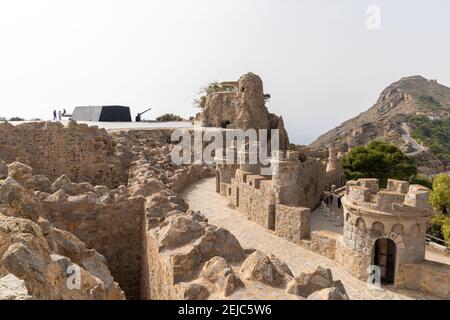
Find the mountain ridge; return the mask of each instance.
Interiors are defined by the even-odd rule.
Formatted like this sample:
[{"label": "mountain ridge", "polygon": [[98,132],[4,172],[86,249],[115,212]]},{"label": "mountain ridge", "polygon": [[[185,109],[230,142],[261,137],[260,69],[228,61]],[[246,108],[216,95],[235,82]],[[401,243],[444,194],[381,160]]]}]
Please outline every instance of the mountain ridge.
[{"label": "mountain ridge", "polygon": [[419,75],[401,78],[384,89],[374,105],[367,110],[348,120],[331,130],[323,134],[308,146],[313,147],[323,147],[330,145],[346,144],[349,148],[364,145],[375,139],[383,140],[396,145],[406,153],[415,157],[419,165],[419,170],[426,174],[430,174],[447,169],[448,163],[440,159],[425,147],[415,141],[410,134],[414,132],[416,128],[410,118],[416,117],[433,120],[449,119],[450,115],[450,88],[438,83],[437,80],[431,80]]}]

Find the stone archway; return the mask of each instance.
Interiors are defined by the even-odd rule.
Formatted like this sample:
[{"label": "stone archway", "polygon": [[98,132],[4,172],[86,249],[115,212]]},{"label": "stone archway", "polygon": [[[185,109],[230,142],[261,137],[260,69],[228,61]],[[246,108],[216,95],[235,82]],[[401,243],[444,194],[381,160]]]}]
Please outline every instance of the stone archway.
[{"label": "stone archway", "polygon": [[397,253],[397,245],[392,239],[388,238],[381,238],[375,241],[373,253],[373,264],[380,267],[381,275],[381,282],[384,284],[394,284],[395,280],[396,265]]}]

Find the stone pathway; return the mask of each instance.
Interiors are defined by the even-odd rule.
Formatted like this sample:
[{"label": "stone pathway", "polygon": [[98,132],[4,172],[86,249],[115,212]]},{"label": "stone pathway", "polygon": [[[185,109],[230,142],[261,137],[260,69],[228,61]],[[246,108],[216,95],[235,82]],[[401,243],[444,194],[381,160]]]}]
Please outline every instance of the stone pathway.
[{"label": "stone pathway", "polygon": [[268,230],[248,220],[235,209],[228,207],[228,200],[215,192],[215,178],[208,178],[199,181],[186,188],[181,195],[189,204],[191,209],[195,210],[199,210],[208,218],[210,223],[227,229],[235,235],[243,247],[248,248],[253,248],[261,251],[268,255],[273,254],[287,263],[295,275],[305,272],[313,272],[319,265],[331,269],[335,280],[341,280],[343,283],[350,298],[355,300],[368,299],[386,299],[390,300],[411,299],[432,299],[416,291],[408,291],[389,288],[382,291],[372,290],[367,287],[366,283],[355,278],[334,261],[314,253],[275,235]]}]

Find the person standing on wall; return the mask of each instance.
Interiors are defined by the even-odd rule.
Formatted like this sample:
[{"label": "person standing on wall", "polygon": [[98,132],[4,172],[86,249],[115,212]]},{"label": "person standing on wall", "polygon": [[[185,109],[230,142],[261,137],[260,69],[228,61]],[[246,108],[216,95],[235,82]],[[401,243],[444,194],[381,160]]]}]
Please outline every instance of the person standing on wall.
[{"label": "person standing on wall", "polygon": [[58,114],[58,120],[61,121],[62,119],[62,113],[59,109]]},{"label": "person standing on wall", "polygon": [[53,119],[54,121],[57,120],[57,112],[55,109],[53,112]]}]

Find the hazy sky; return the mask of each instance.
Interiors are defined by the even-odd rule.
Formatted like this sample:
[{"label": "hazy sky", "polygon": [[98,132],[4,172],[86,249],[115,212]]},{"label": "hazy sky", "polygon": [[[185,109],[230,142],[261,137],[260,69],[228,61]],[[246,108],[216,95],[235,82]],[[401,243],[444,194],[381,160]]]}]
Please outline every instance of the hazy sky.
[{"label": "hazy sky", "polygon": [[[131,106],[133,115],[151,105],[153,109],[147,117],[153,118],[169,111],[187,117],[198,112],[192,102],[200,87],[213,80],[234,80],[250,70],[263,78],[266,92],[273,96],[268,106],[271,112],[283,115],[290,136],[296,143],[308,143],[322,133],[372,106],[382,89],[403,76],[420,74],[450,86],[450,2],[446,0],[413,1],[409,0],[313,0],[309,1],[295,0],[162,0],[158,1],[144,0],[0,0],[0,116],[50,119],[53,108],[72,110],[74,106],[118,104]],[[368,7],[375,4],[381,8],[381,30],[369,30],[366,25]]]}]

